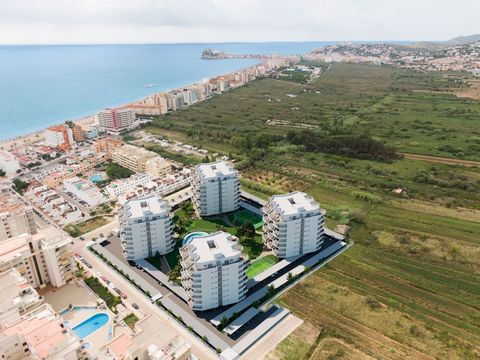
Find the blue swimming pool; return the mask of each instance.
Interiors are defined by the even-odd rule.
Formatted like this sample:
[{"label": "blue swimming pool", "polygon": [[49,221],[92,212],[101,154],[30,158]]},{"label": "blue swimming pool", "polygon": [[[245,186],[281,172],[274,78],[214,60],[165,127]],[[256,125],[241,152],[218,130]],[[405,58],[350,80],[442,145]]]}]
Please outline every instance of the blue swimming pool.
[{"label": "blue swimming pool", "polygon": [[200,231],[196,232],[192,232],[186,235],[183,240],[182,245],[186,245],[187,244],[193,239],[198,237],[202,237],[208,235],[208,233]]},{"label": "blue swimming pool", "polygon": [[83,339],[97,330],[106,324],[109,320],[109,315],[105,313],[99,313],[90,317],[74,327],[72,329],[76,335]]},{"label": "blue swimming pool", "polygon": [[94,174],[90,177],[90,181],[94,183],[96,183],[102,181],[104,179],[103,175],[100,173],[96,173]]}]

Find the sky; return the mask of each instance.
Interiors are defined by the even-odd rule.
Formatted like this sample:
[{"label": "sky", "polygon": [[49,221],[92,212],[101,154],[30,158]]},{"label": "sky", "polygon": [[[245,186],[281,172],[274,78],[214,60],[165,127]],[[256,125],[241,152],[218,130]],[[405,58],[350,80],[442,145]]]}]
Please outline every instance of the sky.
[{"label": "sky", "polygon": [[0,44],[60,44],[159,43],[299,41],[396,40],[446,40],[457,36],[480,33],[480,0],[474,0],[169,0],[0,0]]}]

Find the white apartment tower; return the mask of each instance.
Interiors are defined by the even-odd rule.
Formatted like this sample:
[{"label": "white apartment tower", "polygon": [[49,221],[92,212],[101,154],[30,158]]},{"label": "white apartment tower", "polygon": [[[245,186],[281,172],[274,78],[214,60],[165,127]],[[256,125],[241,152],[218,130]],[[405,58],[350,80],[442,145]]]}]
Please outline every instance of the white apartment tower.
[{"label": "white apartment tower", "polygon": [[97,114],[98,122],[100,127],[109,130],[113,130],[117,131],[125,129],[129,127],[134,124],[135,120],[135,114],[134,110],[127,108],[119,108],[115,109],[106,109],[101,111]]},{"label": "white apartment tower", "polygon": [[247,291],[246,269],[248,265],[247,257],[242,254],[242,246],[238,244],[235,237],[225,232],[219,231],[208,235],[192,239],[190,243],[180,249],[182,271],[181,272],[182,284],[188,296],[188,303],[194,311],[203,311],[214,308],[235,303],[245,298]]},{"label": "white apartment tower", "polygon": [[280,258],[287,258],[301,255],[313,252],[319,250],[323,242],[324,226],[324,214],[318,203],[310,196],[302,192],[294,192],[288,194],[272,196],[263,208],[264,215],[263,236],[264,244],[271,248],[276,256]]},{"label": "white apartment tower", "polygon": [[12,193],[10,189],[3,189],[0,193],[0,241],[15,237],[25,233],[30,234],[34,234],[38,231],[34,220],[34,214],[31,207],[26,205]]},{"label": "white apartment tower", "polygon": [[172,220],[168,203],[155,195],[131,200],[125,203],[120,219],[121,233],[121,241],[124,254],[127,260],[132,261],[153,256],[157,253],[164,254],[171,252],[174,248],[174,241],[172,231]]},{"label": "white apartment tower", "polygon": [[222,161],[197,165],[194,172],[192,181],[193,199],[193,203],[199,216],[208,216],[230,212],[238,209],[240,200],[240,189],[239,174],[230,163]]}]

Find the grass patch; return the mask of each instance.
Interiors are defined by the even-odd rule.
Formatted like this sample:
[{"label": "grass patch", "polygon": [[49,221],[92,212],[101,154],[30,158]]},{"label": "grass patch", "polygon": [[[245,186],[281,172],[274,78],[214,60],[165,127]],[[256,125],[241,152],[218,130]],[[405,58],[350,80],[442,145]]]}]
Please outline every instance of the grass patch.
[{"label": "grass patch", "polygon": [[102,216],[98,216],[74,225],[68,225],[63,228],[69,235],[73,237],[77,237],[85,234],[107,224],[110,220],[107,218]]},{"label": "grass patch", "polygon": [[121,303],[121,298],[112,294],[108,289],[99,282],[97,278],[91,277],[84,280],[87,286],[98,296],[105,301],[106,305],[113,311],[115,310],[115,306]]},{"label": "grass patch", "polygon": [[246,222],[250,222],[254,225],[255,229],[261,228],[263,224],[263,220],[262,219],[259,215],[255,214],[248,210],[244,209],[236,211],[229,215],[229,218],[231,222],[238,226],[242,225]]},{"label": "grass patch", "polygon": [[139,320],[137,316],[136,315],[132,313],[123,319],[123,320],[133,331],[135,323]]},{"label": "grass patch", "polygon": [[252,262],[251,263],[247,269],[246,274],[248,278],[252,278],[266,270],[271,267],[278,262],[278,259],[273,255],[268,255]]}]

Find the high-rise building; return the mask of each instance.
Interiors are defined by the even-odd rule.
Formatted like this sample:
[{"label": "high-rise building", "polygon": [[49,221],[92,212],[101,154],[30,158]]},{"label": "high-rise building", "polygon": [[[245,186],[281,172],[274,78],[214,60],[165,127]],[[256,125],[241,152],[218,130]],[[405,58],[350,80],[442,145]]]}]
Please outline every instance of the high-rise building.
[{"label": "high-rise building", "polygon": [[109,130],[118,131],[126,129],[134,124],[135,120],[135,113],[132,109],[126,108],[119,108],[115,109],[106,109],[101,111],[97,114],[99,126],[105,130]]},{"label": "high-rise building", "polygon": [[57,126],[52,126],[48,128],[45,132],[45,144],[48,146],[54,147],[63,151],[67,151],[71,150],[74,143],[73,135],[73,131],[69,126],[65,125],[55,125]]},{"label": "high-rise building", "polygon": [[127,260],[132,261],[153,256],[157,253],[164,254],[171,252],[174,248],[174,241],[172,231],[172,219],[167,201],[161,199],[155,195],[152,195],[147,197],[131,200],[125,203],[123,210],[120,216],[121,238],[121,243],[123,248],[123,252]]},{"label": "high-rise building", "polygon": [[193,201],[197,214],[201,216],[208,216],[230,212],[238,209],[240,200],[240,190],[239,175],[238,171],[234,169],[233,165],[224,161],[219,161],[211,163],[197,165],[194,172],[192,181]]},{"label": "high-rise building", "polygon": [[265,245],[272,249],[275,255],[280,258],[286,258],[305,254],[319,250],[323,242],[324,226],[324,214],[318,203],[310,196],[302,192],[294,192],[288,194],[272,196],[263,208],[264,215],[263,236],[263,240]]},{"label": "high-rise building", "polygon": [[73,128],[73,137],[76,142],[82,142],[85,140],[84,131],[82,127],[80,125],[76,124]]},{"label": "high-rise building", "polygon": [[33,235],[25,234],[12,238],[0,242],[0,272],[13,268],[17,269],[21,275],[27,280],[32,287],[36,288],[38,287],[43,288],[49,283],[55,287],[59,287],[65,284],[74,278],[74,273],[76,269],[75,262],[71,245],[73,241],[61,232],[52,226],[50,226],[39,230],[37,234]]},{"label": "high-rise building", "polygon": [[34,234],[38,231],[34,220],[34,214],[32,208],[26,205],[9,189],[4,189],[0,191],[0,241],[15,237],[25,233],[30,234]]},{"label": "high-rise building", "polygon": [[181,274],[182,284],[188,296],[188,303],[194,311],[202,311],[235,303],[245,298],[247,291],[246,269],[248,265],[247,257],[241,253],[243,249],[235,237],[225,232],[219,231],[208,235],[194,238],[180,250],[182,270]]}]

